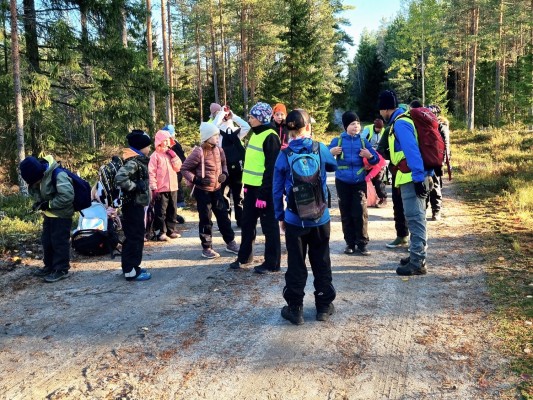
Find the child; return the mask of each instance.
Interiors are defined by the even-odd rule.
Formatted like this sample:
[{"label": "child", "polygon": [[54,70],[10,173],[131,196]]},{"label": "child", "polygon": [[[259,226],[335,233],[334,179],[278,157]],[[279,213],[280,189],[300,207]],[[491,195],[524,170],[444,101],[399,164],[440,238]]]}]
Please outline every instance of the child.
[{"label": "child", "polygon": [[274,129],[278,135],[280,139],[281,145],[282,150],[288,146],[289,137],[289,133],[285,121],[287,115],[287,111],[285,105],[281,103],[277,103],[273,108],[273,114],[271,123]]},{"label": "child", "polygon": [[386,193],[384,189],[384,183],[382,182],[383,172],[386,165],[386,160],[378,153],[379,160],[378,164],[372,165],[369,163],[367,158],[363,158],[363,162],[365,169],[367,172],[365,179],[366,183],[371,182],[374,187],[375,193],[376,191],[377,200],[373,206],[377,208],[381,208],[387,204],[387,200]]},{"label": "child", "polygon": [[60,171],[55,178],[55,185],[52,178],[55,170],[59,166],[50,154],[43,159],[38,159],[32,156],[26,158],[19,164],[21,176],[29,187],[29,192],[35,200],[32,209],[43,213],[43,227],[41,239],[44,255],[44,267],[35,272],[35,276],[44,277],[45,282],[55,282],[68,277],[70,254],[70,232],[74,210],[74,188],[71,181],[66,172]]},{"label": "child", "polygon": [[[163,127],[161,130],[168,131],[170,135],[174,142],[172,149],[177,155],[181,161],[181,162],[185,161],[186,156],[182,146],[177,139],[174,125],[168,124]],[[178,208],[185,208],[185,197],[184,192],[182,188],[182,183],[183,177],[180,171],[177,175],[178,182],[177,203]],[[178,224],[185,224],[185,219],[180,215],[176,215],[176,220]]]},{"label": "child", "polygon": [[121,266],[126,280],[131,281],[145,281],[151,279],[151,274],[140,266],[143,252],[145,227],[144,222],[144,209],[150,202],[150,197],[148,173],[148,168],[151,140],[147,133],[141,130],[133,130],[127,137],[129,147],[124,149],[123,154],[124,164],[117,173],[115,179],[117,186],[123,190],[123,203],[122,207],[123,217],[123,229],[125,237],[122,248]]},{"label": "child", "polygon": [[199,216],[199,234],[203,249],[202,256],[209,259],[220,257],[220,254],[212,249],[212,212],[215,215],[219,229],[227,246],[226,251],[237,254],[239,247],[234,240],[235,236],[222,195],[221,184],[227,179],[228,175],[224,151],[218,147],[219,128],[211,122],[202,122],[200,128],[201,146],[194,149],[182,165],[181,172],[186,180],[194,184],[193,193],[197,203],[197,209]]},{"label": "child", "polygon": [[163,241],[167,241],[169,237],[173,239],[181,236],[175,230],[177,210],[177,195],[178,185],[177,174],[180,170],[182,162],[176,154],[170,147],[175,143],[168,131],[161,130],[156,133],[155,140],[155,150],[150,157],[149,166],[148,164],[150,188],[155,201],[154,212],[155,210],[155,217],[153,225],[156,240]]}]

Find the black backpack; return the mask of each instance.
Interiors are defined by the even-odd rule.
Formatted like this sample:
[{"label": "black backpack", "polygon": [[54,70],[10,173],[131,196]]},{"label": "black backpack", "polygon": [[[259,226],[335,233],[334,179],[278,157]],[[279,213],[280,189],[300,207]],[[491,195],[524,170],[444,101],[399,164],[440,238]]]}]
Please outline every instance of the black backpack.
[{"label": "black backpack", "polygon": [[117,156],[113,156],[110,162],[101,166],[98,173],[97,191],[99,199],[99,201],[107,207],[119,208],[121,206],[120,189],[116,187],[115,178],[117,171],[123,166],[123,162],[121,158]]},{"label": "black backpack", "polygon": [[52,171],[52,182],[55,187],[57,183],[57,175],[61,172],[65,172],[69,177],[71,179],[74,191],[74,197],[73,204],[74,210],[83,213],[82,209],[83,210],[91,206],[91,187],[89,183],[76,174],[65,168],[63,168],[60,163],[59,166]]},{"label": "black backpack", "polygon": [[231,173],[232,170],[236,170],[241,171],[243,167],[244,163],[245,155],[245,149],[242,142],[239,137],[240,127],[233,132],[229,127],[226,131],[220,130],[222,141],[221,146],[225,154],[228,171]]}]

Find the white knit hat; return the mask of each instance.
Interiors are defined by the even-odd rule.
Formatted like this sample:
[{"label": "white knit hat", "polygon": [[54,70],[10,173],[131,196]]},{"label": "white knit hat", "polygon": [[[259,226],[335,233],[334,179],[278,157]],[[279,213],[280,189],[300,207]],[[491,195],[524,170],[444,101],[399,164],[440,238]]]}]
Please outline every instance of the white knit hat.
[{"label": "white knit hat", "polygon": [[200,126],[200,138],[202,143],[206,141],[213,136],[219,134],[219,128],[215,125],[213,123],[207,122],[202,122]]}]

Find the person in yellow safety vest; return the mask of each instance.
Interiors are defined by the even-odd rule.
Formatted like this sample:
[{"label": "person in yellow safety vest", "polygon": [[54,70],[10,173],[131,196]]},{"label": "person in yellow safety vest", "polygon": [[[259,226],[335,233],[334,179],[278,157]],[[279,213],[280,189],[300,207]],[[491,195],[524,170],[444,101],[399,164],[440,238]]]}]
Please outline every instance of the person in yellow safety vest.
[{"label": "person in yellow safety vest", "polygon": [[210,114],[209,118],[207,122],[213,122],[217,113],[223,109],[221,105],[217,103],[211,103],[210,106]]},{"label": "person in yellow safety vest", "polygon": [[[361,134],[362,137],[367,139],[370,144],[371,144],[372,148],[377,149],[378,146],[382,137],[382,133],[384,130],[384,121],[380,118],[376,118],[373,124],[366,125],[363,130]],[[385,184],[383,180],[385,173],[386,166],[384,166],[378,174],[374,176],[371,180],[374,187],[379,200],[374,207],[379,208],[386,206],[387,202],[387,194]]]},{"label": "person in yellow safety vest", "polygon": [[418,143],[417,131],[411,119],[402,117],[404,112],[398,105],[395,93],[389,89],[379,94],[379,104],[380,114],[391,126],[389,137],[389,147],[391,164],[397,169],[394,185],[400,189],[403,206],[410,234],[410,256],[400,260],[401,266],[396,269],[397,275],[422,275],[427,273],[426,264],[427,239],[426,218],[426,199],[431,189],[431,180],[432,170],[425,171]]},{"label": "person in yellow safety vest", "polygon": [[280,138],[270,125],[272,114],[272,107],[265,103],[259,102],[251,108],[248,118],[252,133],[246,149],[242,180],[244,185],[244,192],[243,213],[241,223],[242,230],[240,247],[237,259],[228,266],[233,269],[240,269],[242,264],[250,263],[253,259],[257,220],[260,219],[262,229],[265,239],[264,263],[254,268],[254,272],[261,274],[280,271],[281,246],[279,225],[275,217],[273,199],[273,182],[274,166],[281,147]]}]

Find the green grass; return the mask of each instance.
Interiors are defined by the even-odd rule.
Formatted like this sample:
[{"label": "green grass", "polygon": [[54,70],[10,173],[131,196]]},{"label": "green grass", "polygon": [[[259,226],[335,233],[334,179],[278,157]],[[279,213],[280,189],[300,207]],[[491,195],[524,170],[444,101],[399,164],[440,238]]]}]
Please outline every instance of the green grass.
[{"label": "green grass", "polygon": [[20,244],[38,242],[40,235],[42,222],[39,214],[31,212],[32,199],[28,197],[24,197],[20,195],[12,195],[8,196],[0,196],[0,212],[2,213],[0,217],[0,253],[20,248]]},{"label": "green grass", "polygon": [[502,340],[502,350],[511,360],[511,370],[521,379],[517,392],[507,394],[512,398],[533,399],[533,326],[527,324],[533,322],[533,297],[533,278],[532,274],[533,242],[533,133],[525,130],[509,128],[470,132],[462,130],[452,131],[452,163],[454,167],[454,178],[464,199],[469,203],[476,218],[483,250],[489,260],[493,260],[487,272],[489,290],[495,309],[493,317],[498,329],[497,334]]}]

